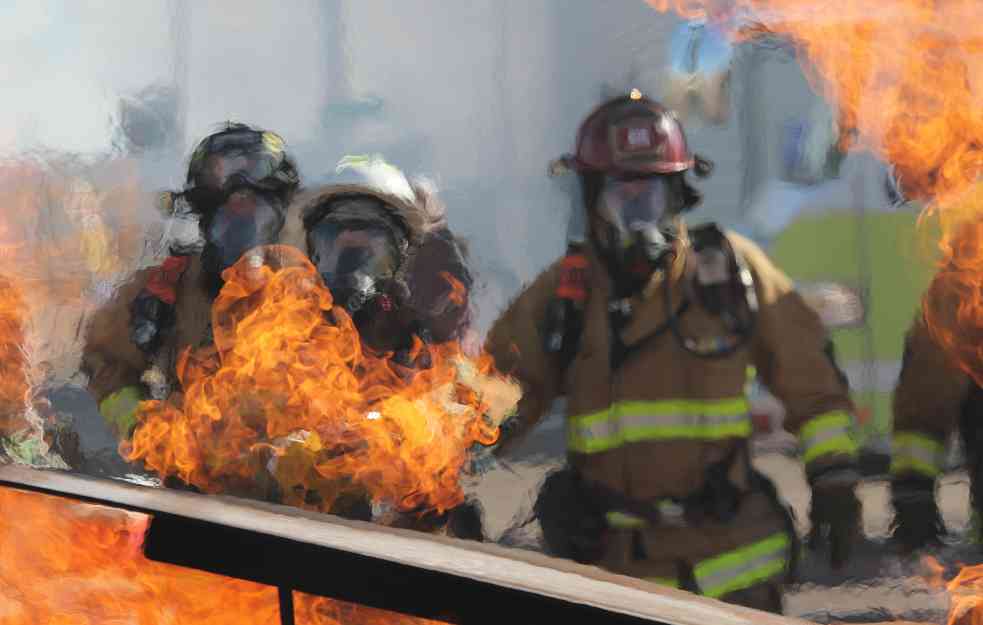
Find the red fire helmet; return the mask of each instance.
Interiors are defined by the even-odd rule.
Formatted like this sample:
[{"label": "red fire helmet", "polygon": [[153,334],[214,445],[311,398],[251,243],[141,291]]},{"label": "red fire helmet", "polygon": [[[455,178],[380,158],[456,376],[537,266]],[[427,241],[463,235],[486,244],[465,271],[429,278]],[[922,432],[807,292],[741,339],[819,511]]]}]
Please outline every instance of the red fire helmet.
[{"label": "red fire helmet", "polygon": [[582,172],[596,172],[616,175],[649,174],[668,174],[686,171],[694,166],[694,158],[689,150],[684,131],[673,111],[633,90],[631,94],[608,101],[593,111],[582,124],[578,132],[575,156],[567,162],[575,169]]}]

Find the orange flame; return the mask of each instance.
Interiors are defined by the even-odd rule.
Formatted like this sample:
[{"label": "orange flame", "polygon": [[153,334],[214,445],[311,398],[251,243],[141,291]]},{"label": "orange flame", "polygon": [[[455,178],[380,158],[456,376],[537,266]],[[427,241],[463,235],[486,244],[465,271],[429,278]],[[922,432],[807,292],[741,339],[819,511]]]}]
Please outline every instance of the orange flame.
[{"label": "orange flame", "polygon": [[19,348],[23,348],[25,339],[30,344],[28,364],[32,375],[39,383],[44,375],[67,379],[76,373],[80,349],[78,328],[88,308],[97,303],[90,297],[97,289],[135,269],[140,255],[144,253],[144,243],[147,227],[160,219],[150,210],[140,212],[140,206],[149,206],[149,198],[140,193],[138,172],[134,163],[124,160],[85,164],[67,155],[45,155],[47,160],[24,159],[0,162],[0,257],[4,274],[25,294],[20,303],[22,327]]},{"label": "orange flame", "polygon": [[24,342],[24,323],[25,308],[20,288],[12,281],[0,275],[0,436],[8,436],[26,427],[29,423],[23,418],[27,407],[30,388],[27,370],[27,359],[23,350]]},{"label": "orange flame", "polygon": [[[979,351],[968,345],[983,335],[983,312],[978,291],[983,279],[977,235],[960,229],[962,223],[983,219],[983,192],[978,185],[983,163],[983,63],[979,63],[983,40],[978,28],[979,0],[884,0],[876,5],[860,0],[735,0],[727,22],[735,40],[771,33],[786,37],[795,43],[804,69],[814,87],[838,108],[842,147],[867,149],[894,166],[906,196],[927,202],[924,214],[937,217],[942,228],[941,245],[943,271],[923,303],[930,329],[959,366],[983,384],[983,360]],[[673,10],[696,19],[700,10],[716,9],[718,1],[647,0],[657,10]]]},{"label": "orange flame", "polygon": [[933,558],[927,555],[922,561],[927,569],[926,580],[931,587],[938,588],[944,587],[948,593],[950,604],[947,625],[983,625],[983,565],[968,566],[962,567],[959,573],[947,583],[944,579],[944,567]]},{"label": "orange flame", "polygon": [[348,501],[367,500],[402,511],[447,510],[464,500],[459,478],[471,444],[493,444],[498,437],[498,426],[518,399],[518,386],[493,373],[491,357],[467,358],[456,343],[428,346],[419,343],[416,358],[430,360],[430,368],[418,370],[399,365],[388,355],[379,356],[363,351],[356,328],[343,309],[333,306],[331,295],[306,257],[293,247],[271,246],[250,252],[224,274],[225,284],[212,309],[214,346],[186,351],[179,359],[178,375],[183,391],[164,402],[143,403],[132,440],[123,444],[121,452],[131,460],[140,460],[161,476],[174,476],[206,492],[236,492],[253,496],[267,496],[271,474],[285,503],[329,512]]},{"label": "orange flame", "polygon": [[956,577],[947,584],[947,589],[952,603],[948,621],[948,625],[983,625],[983,565],[977,565],[963,568]]},{"label": "orange flame", "polygon": [[[280,622],[277,590],[271,587],[147,560],[142,553],[144,537],[151,520],[149,516],[60,498],[0,488],[0,580],[0,621],[3,625],[137,623],[141,625],[226,624],[267,624]],[[295,592],[295,620],[300,625],[433,625],[439,622],[414,618],[381,610]]]},{"label": "orange flame", "polygon": [[407,616],[387,611],[300,593],[295,593],[295,618],[297,625],[440,625],[444,622]]},{"label": "orange flame", "polygon": [[451,290],[447,297],[450,302],[457,306],[464,306],[466,302],[466,289],[462,282],[446,271],[440,272],[440,277],[450,285]]},{"label": "orange flame", "polygon": [[976,220],[966,222],[951,231],[950,235],[944,238],[942,244],[945,263],[933,278],[923,298],[923,312],[926,323],[934,339],[959,368],[975,379],[977,383],[983,384],[983,287],[983,222]]},{"label": "orange flame", "polygon": [[150,561],[141,554],[143,539],[150,520],[146,515],[9,489],[0,489],[0,566],[0,622],[10,625],[131,622],[143,625],[195,623],[228,624],[279,622],[277,589]]},{"label": "orange flame", "polygon": [[[977,0],[884,0],[872,13],[870,3],[859,0],[837,0],[821,3],[810,0],[735,0],[733,13],[743,21],[731,20],[731,33],[736,40],[768,32],[788,37],[799,47],[803,67],[816,89],[838,106],[845,146],[851,143],[847,138],[855,131],[857,146],[871,150],[899,169],[906,192],[915,197],[947,201],[967,191],[975,183],[983,162],[983,111],[979,94],[973,92],[983,74],[983,69],[974,61],[983,48],[983,38],[975,32],[979,6]],[[701,10],[719,10],[716,1],[649,0],[649,4],[660,11],[677,10],[681,15],[698,17]]]}]

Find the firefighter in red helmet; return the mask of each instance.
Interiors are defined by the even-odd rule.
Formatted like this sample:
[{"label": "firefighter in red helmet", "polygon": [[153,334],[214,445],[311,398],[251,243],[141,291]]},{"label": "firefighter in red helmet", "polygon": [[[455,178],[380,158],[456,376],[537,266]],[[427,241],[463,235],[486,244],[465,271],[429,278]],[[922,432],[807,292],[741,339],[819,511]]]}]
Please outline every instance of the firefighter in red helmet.
[{"label": "firefighter in red helmet", "polygon": [[512,373],[524,387],[515,427],[505,434],[497,452],[506,453],[542,417],[555,397],[566,394],[568,467],[547,477],[536,505],[547,548],[555,554],[739,604],[777,612],[782,610],[782,589],[797,551],[792,518],[770,482],[752,468],[747,444],[752,427],[744,394],[747,367],[752,366],[788,408],[787,424],[798,434],[813,493],[812,526],[830,538],[834,566],[842,565],[858,532],[859,503],[853,491],[858,478],[848,390],[827,350],[828,336],[819,318],[794,289],[791,281],[751,242],[712,224],[688,229],[681,216],[702,199],[686,178],[687,171],[703,177],[710,172],[710,162],[690,153],[682,127],[673,112],[635,91],[599,106],[580,127],[575,153],[561,162],[578,175],[586,218],[583,238],[572,240],[568,256],[545,271],[513,301],[491,330],[486,344],[500,370]]}]

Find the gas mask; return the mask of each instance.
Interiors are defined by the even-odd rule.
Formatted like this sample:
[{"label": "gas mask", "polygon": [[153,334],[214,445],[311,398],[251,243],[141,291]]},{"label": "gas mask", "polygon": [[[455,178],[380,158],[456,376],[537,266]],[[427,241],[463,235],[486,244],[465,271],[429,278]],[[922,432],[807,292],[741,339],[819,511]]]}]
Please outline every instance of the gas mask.
[{"label": "gas mask", "polygon": [[656,270],[666,266],[671,259],[677,234],[676,213],[670,202],[670,189],[665,178],[660,175],[632,178],[618,178],[606,177],[594,206],[594,215],[598,221],[592,229],[592,237],[607,265],[620,296],[628,296],[642,289]]},{"label": "gas mask", "polygon": [[385,312],[390,312],[400,298],[396,276],[405,254],[407,243],[404,233],[389,214],[381,201],[369,196],[348,196],[334,200],[322,211],[319,219],[307,221],[307,244],[310,257],[331,292],[336,304],[345,308],[358,324],[361,316]]},{"label": "gas mask", "polygon": [[254,247],[276,243],[285,222],[283,202],[271,194],[248,187],[238,186],[228,191],[212,195],[210,204],[201,218],[200,225],[205,241],[201,256],[202,267],[205,278],[214,291],[221,287],[221,273],[235,264],[242,255]]}]

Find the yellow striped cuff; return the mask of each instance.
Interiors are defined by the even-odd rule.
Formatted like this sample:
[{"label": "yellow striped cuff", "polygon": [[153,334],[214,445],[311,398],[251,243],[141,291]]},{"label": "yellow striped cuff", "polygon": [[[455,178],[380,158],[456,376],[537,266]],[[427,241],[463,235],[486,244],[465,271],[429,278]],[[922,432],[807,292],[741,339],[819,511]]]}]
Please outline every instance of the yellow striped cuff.
[{"label": "yellow striped cuff", "polygon": [[899,475],[915,473],[928,478],[936,478],[943,471],[945,455],[945,444],[933,437],[916,431],[899,431],[894,434],[892,442],[892,458],[890,472],[894,475]]},{"label": "yellow striped cuff", "polygon": [[838,454],[856,456],[858,452],[858,445],[852,434],[852,421],[848,413],[838,410],[821,414],[808,421],[800,430],[799,438],[803,462],[807,464],[822,456]]}]

